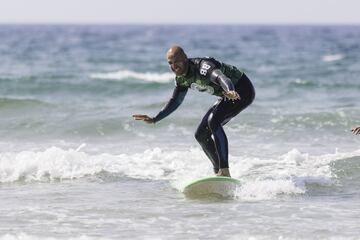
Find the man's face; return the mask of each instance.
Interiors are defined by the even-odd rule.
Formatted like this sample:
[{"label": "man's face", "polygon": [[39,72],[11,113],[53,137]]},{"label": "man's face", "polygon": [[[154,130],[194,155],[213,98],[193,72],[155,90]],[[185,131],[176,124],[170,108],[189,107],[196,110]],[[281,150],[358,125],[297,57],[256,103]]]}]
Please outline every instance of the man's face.
[{"label": "man's face", "polygon": [[167,57],[168,62],[172,71],[178,76],[185,75],[187,72],[188,65],[188,61],[187,57],[182,55],[183,54],[169,54]]}]

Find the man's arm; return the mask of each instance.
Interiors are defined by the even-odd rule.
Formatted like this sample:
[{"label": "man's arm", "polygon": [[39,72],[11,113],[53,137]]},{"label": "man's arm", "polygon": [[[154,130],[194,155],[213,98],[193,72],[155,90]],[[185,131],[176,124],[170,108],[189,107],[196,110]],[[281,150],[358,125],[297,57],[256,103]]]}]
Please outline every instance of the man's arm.
[{"label": "man's arm", "polygon": [[240,98],[239,94],[235,91],[235,88],[231,80],[219,69],[214,69],[211,73],[210,77],[210,81],[214,82],[216,84],[221,86],[224,91],[224,96],[228,98],[233,100],[240,99]]},{"label": "man's arm", "polygon": [[224,91],[227,92],[231,91],[235,91],[235,88],[231,80],[219,69],[214,69],[211,74],[210,76],[210,80],[216,84],[221,86]]},{"label": "man's arm", "polygon": [[188,90],[188,88],[179,86],[176,86],[173,92],[173,94],[171,98],[168,102],[158,114],[153,118],[153,122],[155,123],[161,120],[169,115],[179,107],[183,101]]}]

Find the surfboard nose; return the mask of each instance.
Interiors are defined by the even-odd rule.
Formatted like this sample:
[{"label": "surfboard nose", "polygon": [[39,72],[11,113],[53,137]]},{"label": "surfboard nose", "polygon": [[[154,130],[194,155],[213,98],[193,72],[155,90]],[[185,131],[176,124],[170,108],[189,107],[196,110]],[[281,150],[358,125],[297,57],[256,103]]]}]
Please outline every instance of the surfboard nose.
[{"label": "surfboard nose", "polygon": [[226,177],[210,177],[196,180],[188,185],[184,188],[183,193],[186,198],[194,199],[209,198],[231,198],[235,197],[236,191],[239,186],[240,188],[240,180],[234,178]]}]

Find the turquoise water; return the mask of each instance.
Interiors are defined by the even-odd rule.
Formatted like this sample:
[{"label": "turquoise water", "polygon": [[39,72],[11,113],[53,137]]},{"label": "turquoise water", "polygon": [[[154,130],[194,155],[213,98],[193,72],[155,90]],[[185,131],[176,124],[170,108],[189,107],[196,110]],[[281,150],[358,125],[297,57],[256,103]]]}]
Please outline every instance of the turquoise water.
[{"label": "turquoise water", "polygon": [[[1,196],[0,239],[116,239],[120,238],[143,239],[216,239],[221,236],[227,239],[295,239],[334,238],[356,239],[359,235],[360,155],[360,137],[351,134],[350,129],[360,125],[360,66],[359,51],[360,27],[352,26],[150,26],[93,26],[1,25],[0,30],[0,188]],[[211,56],[244,70],[253,82],[257,93],[254,103],[225,126],[230,148],[230,167],[233,176],[241,180],[243,184],[234,200],[187,201],[181,192],[185,184],[197,178],[211,175],[211,166],[193,136],[201,118],[217,98],[203,93],[189,91],[182,106],[172,115],[155,125],[148,125],[132,120],[131,115],[137,113],[156,115],[172,94],[174,76],[169,70],[165,57],[167,49],[174,44],[182,45],[190,57]]]}]

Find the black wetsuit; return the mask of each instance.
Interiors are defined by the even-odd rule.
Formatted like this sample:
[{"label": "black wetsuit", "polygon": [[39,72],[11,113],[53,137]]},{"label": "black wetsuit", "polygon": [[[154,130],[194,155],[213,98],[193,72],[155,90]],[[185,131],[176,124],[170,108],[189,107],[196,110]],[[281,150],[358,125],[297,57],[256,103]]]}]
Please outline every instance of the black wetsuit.
[{"label": "black wetsuit", "polygon": [[[215,173],[221,168],[228,168],[228,142],[222,126],[253,102],[255,96],[255,92],[252,84],[245,74],[233,66],[222,63],[212,58],[189,58],[189,70],[185,76],[176,76],[176,85],[172,97],[162,110],[153,119],[155,123],[164,118],[174,111],[182,102],[189,88],[221,97],[208,111],[203,118],[195,134],[195,137],[202,147],[204,151],[213,164]],[[240,100],[228,100],[222,93],[233,90],[240,94]]]}]

